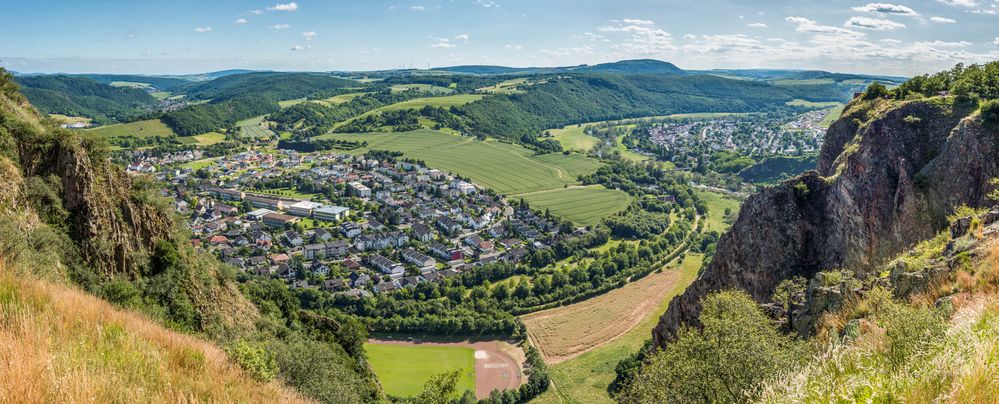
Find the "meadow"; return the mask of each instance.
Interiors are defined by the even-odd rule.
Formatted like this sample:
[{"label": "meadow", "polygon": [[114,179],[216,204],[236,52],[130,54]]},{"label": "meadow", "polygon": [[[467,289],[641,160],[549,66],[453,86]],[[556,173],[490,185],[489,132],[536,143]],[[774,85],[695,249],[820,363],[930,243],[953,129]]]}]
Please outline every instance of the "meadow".
[{"label": "meadow", "polygon": [[[581,327],[592,327],[600,333],[612,338],[581,354],[547,367],[554,386],[532,402],[544,404],[567,403],[613,403],[605,388],[615,379],[615,368],[620,360],[638,351],[651,336],[651,332],[673,297],[681,294],[696,277],[704,256],[699,254],[687,254],[679,266],[645,278],[660,277],[659,283],[669,277],[671,282],[652,289],[640,280],[600,297],[581,302],[576,305],[603,298],[602,304],[591,308],[596,313],[604,313],[603,318],[588,314],[586,310],[572,309],[573,304],[556,310],[565,309],[566,318],[561,320],[547,320],[546,325],[578,334],[572,330]],[[628,291],[640,296],[648,302],[656,302],[651,309],[643,308],[639,322],[626,323],[610,316],[621,314],[621,305],[626,309],[637,309],[640,299],[628,297]],[[622,333],[620,329],[606,330],[611,325],[628,329]],[[619,291],[612,299],[603,297]],[[581,336],[593,343],[592,338]]]},{"label": "meadow", "polygon": [[313,100],[313,102],[328,106],[333,106],[346,103],[358,97],[370,93],[360,92],[355,93],[350,93],[342,94],[319,100]]},{"label": "meadow", "polygon": [[268,138],[274,136],[274,133],[268,129],[264,128],[261,124],[265,116],[260,116],[237,122],[237,127],[239,127],[241,135],[246,137],[259,138]]},{"label": "meadow", "polygon": [[741,201],[722,194],[707,191],[695,190],[694,192],[698,197],[706,202],[708,208],[708,212],[706,231],[712,231],[725,232],[731,225],[725,222],[725,209],[729,209],[733,217],[737,217]]},{"label": "meadow", "polygon": [[175,135],[173,130],[157,119],[151,119],[128,123],[109,125],[87,130],[87,133],[108,138],[127,136],[133,136],[139,138],[160,136],[161,137],[167,137]]},{"label": "meadow", "polygon": [[793,106],[798,106],[814,108],[832,108],[844,105],[839,102],[817,102],[809,101],[801,99],[794,99],[794,100],[786,102],[786,105]]},{"label": "meadow", "polygon": [[528,83],[526,78],[517,78],[515,79],[509,79],[491,86],[480,88],[477,90],[496,94],[516,94],[526,92],[517,88],[517,87]]},{"label": "meadow", "polygon": [[591,226],[597,224],[605,217],[625,209],[632,202],[632,197],[623,191],[617,190],[609,190],[599,185],[562,188],[520,195],[516,197],[526,200],[532,207],[549,209],[552,213],[568,219],[580,225]]},{"label": "meadow", "polygon": [[429,92],[435,95],[451,94],[455,91],[453,89],[425,84],[399,84],[390,86],[391,91],[395,93],[413,90],[424,92]]},{"label": "meadow", "polygon": [[225,140],[225,135],[217,132],[209,132],[203,134],[192,136],[178,137],[177,140],[183,144],[190,144],[204,146],[220,143]]},{"label": "meadow", "polygon": [[365,347],[369,363],[377,376],[386,394],[401,397],[406,397],[421,393],[424,384],[433,376],[441,373],[458,369],[463,370],[456,386],[457,396],[466,390],[475,391],[475,369],[474,348],[464,347],[429,345],[400,345],[388,343],[367,343]]},{"label": "meadow", "polygon": [[419,109],[425,106],[448,108],[455,106],[459,106],[480,100],[484,96],[479,94],[460,94],[454,95],[435,97],[422,97],[404,101],[381,107],[364,113],[356,117],[341,122],[337,127],[358,119],[362,119],[370,115],[379,114],[385,111],[391,111],[409,109]]}]

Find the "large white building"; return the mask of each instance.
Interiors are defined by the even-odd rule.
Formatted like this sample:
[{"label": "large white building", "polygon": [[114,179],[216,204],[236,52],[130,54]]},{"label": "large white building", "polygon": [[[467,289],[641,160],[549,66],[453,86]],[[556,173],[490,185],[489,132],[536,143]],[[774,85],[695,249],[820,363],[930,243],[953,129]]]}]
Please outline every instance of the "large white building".
[{"label": "large white building", "polygon": [[349,208],[337,206],[322,206],[313,210],[313,217],[318,220],[329,221],[337,221],[345,219],[349,213]]}]

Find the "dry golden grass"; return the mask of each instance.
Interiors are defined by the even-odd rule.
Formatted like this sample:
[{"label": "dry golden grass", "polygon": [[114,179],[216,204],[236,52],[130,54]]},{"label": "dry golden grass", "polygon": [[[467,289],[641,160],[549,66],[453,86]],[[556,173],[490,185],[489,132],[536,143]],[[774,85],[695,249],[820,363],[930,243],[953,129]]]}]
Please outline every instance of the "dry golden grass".
[{"label": "dry golden grass", "polygon": [[225,353],[216,346],[191,336],[171,331],[137,314],[117,309],[99,299],[68,287],[42,281],[29,277],[18,276],[0,260],[0,402],[36,403],[43,402],[301,402],[306,400],[275,382],[265,383],[256,381],[226,359]]},{"label": "dry golden grass", "polygon": [[570,305],[529,314],[522,317],[534,344],[539,349],[546,363],[555,364],[570,359],[611,341],[625,334],[643,320],[650,311],[656,308],[660,301],[678,281],[681,275],[679,270],[673,269],[649,275],[637,281],[599,296]]}]

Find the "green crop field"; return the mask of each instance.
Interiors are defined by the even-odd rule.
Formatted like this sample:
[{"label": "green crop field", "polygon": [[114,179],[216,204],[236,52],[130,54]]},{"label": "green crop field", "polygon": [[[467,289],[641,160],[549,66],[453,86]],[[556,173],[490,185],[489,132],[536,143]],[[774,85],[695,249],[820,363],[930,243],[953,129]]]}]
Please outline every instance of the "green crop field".
[{"label": "green crop field", "polygon": [[267,138],[275,136],[273,132],[261,126],[264,116],[260,116],[237,122],[237,125],[240,129],[241,135],[254,138]]},{"label": "green crop field", "polygon": [[565,149],[577,151],[586,152],[590,150],[600,142],[598,138],[585,134],[586,125],[571,125],[558,129],[552,129],[548,131],[556,141],[560,142]]},{"label": "green crop field", "polygon": [[204,146],[215,144],[225,140],[225,135],[217,132],[211,132],[193,136],[178,137],[177,139],[180,143]]},{"label": "green crop field", "polygon": [[733,215],[737,216],[741,202],[738,200],[725,195],[713,192],[694,190],[695,194],[700,198],[706,202],[709,211],[706,230],[713,231],[723,232],[728,229],[729,225],[724,220],[725,217],[724,212],[726,208],[730,209]]},{"label": "green crop field", "polygon": [[369,344],[365,344],[369,362],[386,393],[393,396],[406,397],[420,393],[424,384],[433,376],[445,372],[461,369],[461,375],[456,387],[456,396],[460,396],[466,390],[475,391],[474,349],[462,347],[419,345]]},{"label": "green crop field", "polygon": [[300,99],[296,99],[280,101],[278,103],[281,108],[286,108],[290,106],[302,103],[308,100],[305,98],[298,98]]},{"label": "green crop field", "polygon": [[427,106],[449,108],[453,106],[461,106],[481,99],[484,95],[476,94],[461,94],[438,97],[429,97],[417,98],[389,105],[372,110],[353,118],[347,120],[341,123],[342,125],[357,119],[362,119],[370,115],[378,114],[384,111],[388,111],[408,109],[419,109]]},{"label": "green crop field", "polygon": [[315,100],[311,102],[322,104],[328,106],[332,106],[341,104],[346,103],[361,95],[370,94],[363,92],[358,92],[356,93],[352,93],[342,94],[320,100]]},{"label": "green crop field", "polygon": [[531,403],[543,404],[572,403],[613,403],[605,388],[615,379],[615,368],[619,361],[637,352],[647,339],[651,338],[650,332],[658,322],[659,318],[666,310],[671,299],[684,291],[689,284],[695,279],[703,258],[702,254],[688,254],[679,266],[680,276],[674,287],[667,293],[660,296],[655,309],[651,311],[636,325],[623,335],[592,350],[560,363],[548,366],[549,373],[557,388],[550,388]]},{"label": "green crop field", "polygon": [[150,84],[146,83],[122,81],[113,81],[109,84],[114,87],[126,87],[138,89],[148,89],[153,87]]},{"label": "green crop field", "polygon": [[[533,156],[533,152],[521,146],[493,141],[480,141],[473,138],[462,137],[431,130],[420,130],[411,132],[356,134],[330,134],[319,137],[356,141],[368,141],[368,147],[353,150],[348,153],[360,154],[371,149],[400,151],[407,157],[426,161],[429,166],[469,177],[475,182],[505,194],[518,194],[558,188],[578,183],[572,174],[583,174],[579,171],[583,164],[578,159],[587,157],[568,157],[559,163],[571,163],[572,169],[551,163],[551,157],[544,161]],[[600,164],[594,160],[589,173],[595,171]]]},{"label": "green crop field", "polygon": [[392,92],[401,92],[411,90],[415,90],[423,92],[429,92],[437,95],[441,95],[453,93],[453,89],[438,86],[434,86],[427,84],[400,84],[391,86],[390,88]]},{"label": "green crop field", "polygon": [[174,131],[157,119],[153,119],[121,124],[109,125],[87,130],[87,133],[110,138],[115,137],[129,136],[130,135],[138,138],[159,136],[166,137],[174,135]]},{"label": "green crop field", "polygon": [[517,196],[529,202],[532,208],[539,209],[549,209],[552,213],[566,218],[582,225],[591,226],[598,223],[605,217],[625,209],[631,202],[632,198],[625,192],[618,190],[610,190],[598,185],[581,187],[571,187],[538,192]]},{"label": "green crop field", "polygon": [[582,175],[590,175],[605,164],[600,161],[582,154],[574,153],[567,155],[560,153],[550,153],[545,155],[532,156],[531,159],[544,163],[558,167],[567,175],[571,178],[575,179]]}]

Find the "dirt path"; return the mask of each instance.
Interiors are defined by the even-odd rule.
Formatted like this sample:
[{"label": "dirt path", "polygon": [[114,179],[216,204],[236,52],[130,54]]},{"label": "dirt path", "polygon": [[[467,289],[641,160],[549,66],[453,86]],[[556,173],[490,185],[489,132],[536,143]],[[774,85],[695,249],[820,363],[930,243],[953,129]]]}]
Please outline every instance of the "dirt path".
[{"label": "dirt path", "polygon": [[526,379],[522,372],[522,364],[527,360],[522,350],[518,347],[503,341],[449,342],[430,342],[418,340],[395,340],[369,339],[368,343],[377,344],[414,345],[467,347],[474,348],[476,397],[480,399],[488,398],[489,394],[494,390],[517,389]]}]

